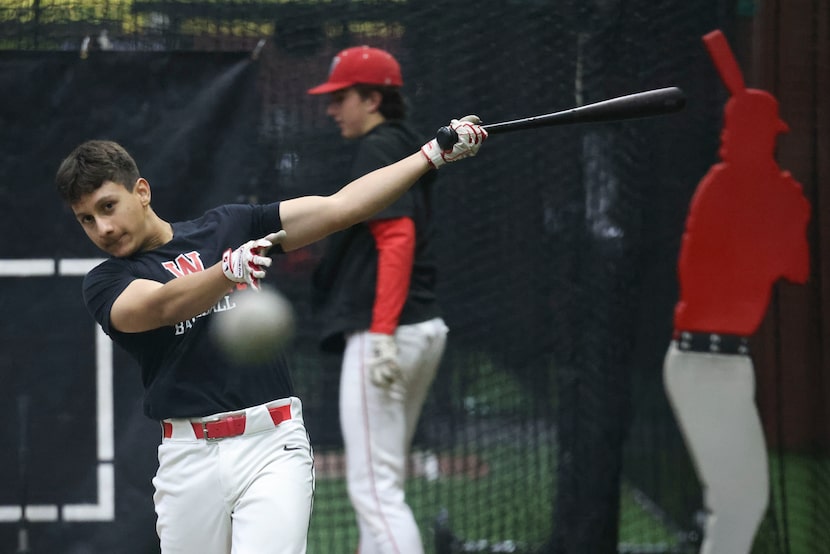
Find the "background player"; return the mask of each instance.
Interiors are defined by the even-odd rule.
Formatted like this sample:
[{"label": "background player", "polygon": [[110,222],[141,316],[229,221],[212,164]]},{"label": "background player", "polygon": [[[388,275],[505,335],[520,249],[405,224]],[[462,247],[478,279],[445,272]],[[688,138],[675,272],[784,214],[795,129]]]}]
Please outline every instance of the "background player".
[{"label": "background player", "polygon": [[707,513],[701,554],[748,554],[768,503],[769,489],[766,444],[755,401],[755,378],[748,340],[764,317],[772,286],[780,277],[803,284],[809,276],[809,257],[806,231],[810,210],[799,183],[779,168],[774,158],[776,135],[789,129],[779,117],[777,101],[766,91],[747,89],[722,33],[715,31],[703,38],[732,96],[726,105],[720,155],[724,162],[714,165],[697,187],[689,212],[679,260],[680,298],[675,311],[675,336],[665,357],[664,380],[667,394],[693,459],[704,493],[704,502]]},{"label": "background player", "polygon": [[234,290],[247,286],[257,287],[271,261],[266,255],[273,246],[285,251],[299,248],[364,219],[385,208],[431,168],[476,154],[487,132],[470,123],[454,123],[464,140],[449,152],[440,152],[434,140],[417,152],[361,178],[328,197],[308,196],[268,205],[232,205],[219,207],[192,221],[168,223],[152,210],[150,184],[141,176],[134,160],[120,145],[109,141],[85,141],[61,163],[56,178],[57,189],[92,242],[112,257],[87,273],[82,291],[87,308],[108,335],[140,363],[145,391],[145,414],[161,423],[163,440],[158,450],[159,468],[153,481],[158,533],[164,554],[291,553],[305,553],[314,484],[312,453],[302,416],[283,355],[256,365],[237,366],[211,341],[210,326],[234,308]]},{"label": "background player", "polygon": [[[435,294],[436,270],[432,252],[432,190],[436,174],[427,173],[390,207],[330,238],[326,252],[314,275],[315,296],[322,327],[322,349],[342,353],[339,404],[341,428],[345,446],[348,492],[357,514],[361,554],[424,552],[420,532],[404,494],[407,460],[418,419],[445,349],[447,332]],[[341,51],[333,59],[327,81],[309,90],[310,94],[330,94],[327,113],[339,126],[344,139],[360,139],[349,177],[355,179],[408,153],[424,140],[406,121],[406,105],[400,89],[403,83],[400,65],[389,52],[361,45]]]}]

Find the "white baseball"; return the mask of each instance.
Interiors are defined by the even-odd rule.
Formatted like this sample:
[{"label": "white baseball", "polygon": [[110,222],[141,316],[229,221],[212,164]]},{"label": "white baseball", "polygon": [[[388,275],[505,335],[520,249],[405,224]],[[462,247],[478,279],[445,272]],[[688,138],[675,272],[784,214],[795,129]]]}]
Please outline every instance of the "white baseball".
[{"label": "white baseball", "polygon": [[231,294],[231,308],[226,311],[214,314],[211,330],[213,338],[230,359],[238,363],[261,363],[276,355],[293,338],[295,330],[295,318],[292,305],[282,294],[270,287],[262,284],[260,292],[250,288]]}]

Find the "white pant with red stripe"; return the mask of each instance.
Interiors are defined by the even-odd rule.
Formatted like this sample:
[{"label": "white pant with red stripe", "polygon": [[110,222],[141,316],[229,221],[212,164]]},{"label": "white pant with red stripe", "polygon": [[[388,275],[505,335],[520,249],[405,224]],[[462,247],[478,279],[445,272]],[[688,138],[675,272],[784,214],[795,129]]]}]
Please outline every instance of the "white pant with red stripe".
[{"label": "white pant with red stripe", "polygon": [[399,326],[395,336],[399,352],[398,358],[404,376],[399,395],[394,395],[373,385],[366,370],[370,344],[367,332],[354,333],[348,336],[342,364],[339,401],[341,426],[345,445],[348,493],[356,511],[360,533],[359,554],[422,554],[423,548],[420,531],[404,496],[405,471],[411,443],[429,388],[435,377],[446,343],[447,328],[442,319],[437,318],[417,324]]},{"label": "white pant with red stripe", "polygon": [[[314,487],[313,455],[303,421],[301,402],[297,397],[266,403],[232,415],[245,414],[244,434],[214,441],[196,438],[190,419],[165,420],[170,438],[164,438],[158,450],[159,468],[153,481],[158,533],[162,554],[305,554]],[[291,406],[291,418],[275,426],[267,408],[287,404]],[[230,414],[217,414],[205,420]]]},{"label": "white pant with red stripe", "polygon": [[755,374],[750,356],[681,351],[673,341],[664,361],[664,385],[693,461],[703,489],[705,507],[707,511],[701,554],[749,554],[754,537],[768,505],[769,483],[766,443],[755,400]]}]

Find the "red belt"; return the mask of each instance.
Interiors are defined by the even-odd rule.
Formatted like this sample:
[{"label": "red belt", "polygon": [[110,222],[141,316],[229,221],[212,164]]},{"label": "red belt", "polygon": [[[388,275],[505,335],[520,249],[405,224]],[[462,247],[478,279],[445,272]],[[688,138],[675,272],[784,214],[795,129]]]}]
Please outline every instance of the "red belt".
[{"label": "red belt", "polygon": [[[214,421],[197,422],[191,421],[190,423],[197,439],[215,440],[244,434],[246,422],[246,415],[239,415],[227,416]],[[291,418],[290,404],[285,406],[272,407],[268,409],[271,418],[275,426]],[[172,438],[173,425],[166,421],[162,421],[163,438]]]}]

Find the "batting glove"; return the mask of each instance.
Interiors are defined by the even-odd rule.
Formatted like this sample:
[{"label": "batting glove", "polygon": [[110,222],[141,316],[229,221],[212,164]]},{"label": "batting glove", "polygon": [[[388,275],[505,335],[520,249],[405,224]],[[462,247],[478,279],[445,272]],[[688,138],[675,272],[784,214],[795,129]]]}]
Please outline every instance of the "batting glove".
[{"label": "batting glove", "polygon": [[260,281],[265,275],[264,267],[270,267],[272,260],[267,255],[268,251],[276,244],[284,240],[286,234],[283,229],[260,239],[248,241],[241,246],[234,250],[229,248],[223,253],[222,262],[222,269],[226,277],[231,281],[237,283],[245,283],[249,285],[255,290],[260,290]]},{"label": "batting glove", "polygon": [[482,144],[488,136],[488,132],[481,126],[479,116],[469,115],[459,119],[452,119],[449,126],[459,136],[457,141],[450,150],[442,150],[436,139],[433,139],[422,147],[421,151],[431,165],[437,169],[445,164],[476,155]]},{"label": "batting glove", "polygon": [[389,390],[396,384],[400,383],[402,376],[402,372],[397,360],[398,350],[394,336],[380,333],[369,333],[370,351],[368,366],[370,378],[373,384],[382,389]]}]

